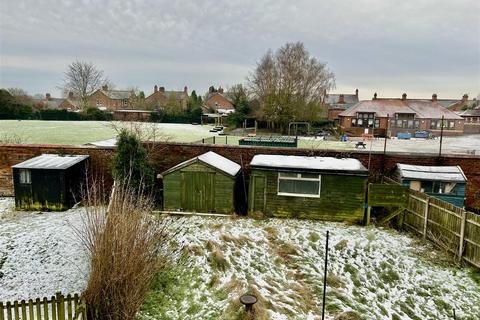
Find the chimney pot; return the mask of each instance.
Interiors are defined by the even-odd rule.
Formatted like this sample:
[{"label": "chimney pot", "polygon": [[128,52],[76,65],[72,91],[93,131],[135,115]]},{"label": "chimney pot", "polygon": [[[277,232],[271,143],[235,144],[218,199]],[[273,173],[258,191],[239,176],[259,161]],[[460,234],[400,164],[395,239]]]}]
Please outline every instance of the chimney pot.
[{"label": "chimney pot", "polygon": [[107,86],[106,84],[102,86],[102,90],[107,91],[108,91],[108,84]]},{"label": "chimney pot", "polygon": [[433,94],[432,95],[432,102],[436,102],[437,100],[437,94],[435,93]]},{"label": "chimney pot", "polygon": [[69,91],[68,96],[69,99],[73,99],[74,97],[74,93],[71,91]]},{"label": "chimney pot", "polygon": [[358,87],[355,91],[355,94],[358,98],[358,94],[359,92]]},{"label": "chimney pot", "polygon": [[406,100],[407,99],[407,95],[408,94],[404,93],[402,95],[402,100]]},{"label": "chimney pot", "polygon": [[375,91],[373,98],[373,100],[376,100],[377,98],[377,94]]},{"label": "chimney pot", "polygon": [[224,93],[224,89],[221,87],[219,87],[218,91],[221,95],[222,94]]},{"label": "chimney pot", "polygon": [[464,102],[468,101],[468,97],[469,98],[468,94],[464,94],[462,98],[463,103]]},{"label": "chimney pot", "polygon": [[46,100],[51,100],[51,94],[50,93],[46,93]]},{"label": "chimney pot", "polygon": [[164,88],[163,86],[159,88],[159,91],[163,93],[165,92],[165,86]]},{"label": "chimney pot", "polygon": [[188,89],[186,85],[184,88],[184,93],[187,94],[188,94]]},{"label": "chimney pot", "polygon": [[156,85],[154,85],[154,92],[155,94],[158,90],[158,86]]},{"label": "chimney pot", "polygon": [[339,96],[338,103],[343,103],[341,104],[345,103],[344,96],[345,95],[341,94]]}]

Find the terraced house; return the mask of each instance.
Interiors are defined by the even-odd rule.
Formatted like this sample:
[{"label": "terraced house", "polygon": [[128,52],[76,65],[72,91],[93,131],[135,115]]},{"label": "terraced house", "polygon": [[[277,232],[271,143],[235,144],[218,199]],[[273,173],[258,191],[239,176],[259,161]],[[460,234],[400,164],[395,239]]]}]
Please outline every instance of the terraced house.
[{"label": "terraced house", "polygon": [[128,90],[115,90],[109,89],[107,85],[103,85],[101,89],[98,89],[89,96],[88,101],[90,105],[98,108],[101,110],[105,110],[112,111],[120,109],[131,109],[133,105],[133,101],[135,97],[135,92]]},{"label": "terraced house", "polygon": [[431,99],[407,99],[407,94],[403,93],[402,98],[378,98],[376,92],[373,99],[361,101],[356,104],[352,107],[339,114],[339,123],[343,130],[351,135],[359,136],[365,133],[372,134],[376,136],[384,136],[386,135],[395,136],[399,133],[407,132],[412,133],[419,130],[426,130],[430,131],[435,135],[440,135],[442,119],[444,119],[444,135],[462,135],[464,132],[464,125],[465,119],[441,105],[437,99],[437,95],[433,94]]}]

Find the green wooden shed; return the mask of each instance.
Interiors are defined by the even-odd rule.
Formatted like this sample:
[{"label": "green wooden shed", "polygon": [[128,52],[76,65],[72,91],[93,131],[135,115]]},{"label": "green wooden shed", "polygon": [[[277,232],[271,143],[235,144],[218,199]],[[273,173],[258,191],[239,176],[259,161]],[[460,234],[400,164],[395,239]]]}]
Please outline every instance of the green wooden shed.
[{"label": "green wooden shed", "polygon": [[262,213],[267,216],[318,219],[337,221],[361,221],[364,216],[364,207],[368,173],[367,169],[357,159],[347,158],[315,157],[276,155],[255,155],[250,164],[250,173],[248,207],[249,214]]},{"label": "green wooden shed", "polygon": [[162,173],[163,179],[163,208],[167,211],[179,211],[203,213],[211,213],[228,214],[236,212],[241,204],[241,195],[245,193],[242,190],[243,186],[240,174],[242,168],[238,164],[211,151],[181,163]]},{"label": "green wooden shed", "polygon": [[20,210],[43,210],[60,211],[69,209],[76,203],[80,201],[82,196],[82,188],[85,187],[87,163],[88,155],[69,155],[43,154],[12,166],[16,208]]}]

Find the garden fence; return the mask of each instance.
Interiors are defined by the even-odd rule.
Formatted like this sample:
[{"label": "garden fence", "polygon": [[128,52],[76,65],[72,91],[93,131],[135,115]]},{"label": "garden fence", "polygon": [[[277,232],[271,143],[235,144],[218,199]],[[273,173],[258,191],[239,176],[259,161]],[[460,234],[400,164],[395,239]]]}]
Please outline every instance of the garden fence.
[{"label": "garden fence", "polygon": [[409,197],[407,206],[405,212],[404,227],[420,235],[425,239],[429,239],[442,248],[451,253],[460,261],[463,261],[480,269],[480,216],[453,205],[449,203],[414,190],[409,190]]},{"label": "garden fence", "polygon": [[0,320],[82,320],[86,320],[85,308],[78,294],[63,296],[60,292],[50,298],[45,297],[42,299],[38,298],[34,300],[31,299],[27,301],[25,300],[9,302],[0,302]]}]

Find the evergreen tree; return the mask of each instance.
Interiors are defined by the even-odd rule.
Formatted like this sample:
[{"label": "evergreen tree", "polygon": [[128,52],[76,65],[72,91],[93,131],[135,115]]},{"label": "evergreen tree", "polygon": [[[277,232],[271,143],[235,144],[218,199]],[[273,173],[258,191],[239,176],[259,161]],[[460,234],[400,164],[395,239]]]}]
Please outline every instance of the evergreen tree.
[{"label": "evergreen tree", "polygon": [[116,153],[113,160],[113,175],[115,179],[127,185],[139,190],[147,190],[154,185],[154,171],[148,160],[146,151],[138,137],[134,134],[124,129],[119,134]]}]

